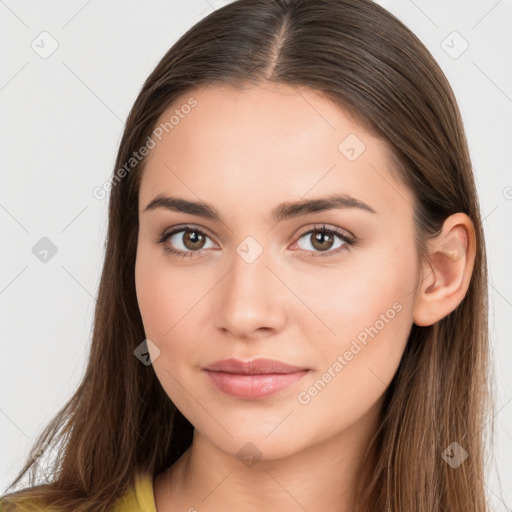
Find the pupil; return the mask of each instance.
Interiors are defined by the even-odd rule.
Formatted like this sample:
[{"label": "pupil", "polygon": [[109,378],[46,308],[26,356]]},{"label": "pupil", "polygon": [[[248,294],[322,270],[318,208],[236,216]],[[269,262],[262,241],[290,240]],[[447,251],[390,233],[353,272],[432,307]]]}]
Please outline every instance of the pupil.
[{"label": "pupil", "polygon": [[[199,233],[195,232],[189,232],[184,236],[186,237],[186,241],[190,242],[193,246],[201,243],[202,241],[201,239],[202,237]],[[195,248],[197,247],[192,247]]]},{"label": "pupil", "polygon": [[332,240],[331,239],[331,243],[330,245],[329,243],[327,248],[323,242],[333,237],[329,234],[324,232],[320,232],[315,235],[314,238],[313,247],[314,245],[317,249],[324,250],[329,249],[332,244]]}]

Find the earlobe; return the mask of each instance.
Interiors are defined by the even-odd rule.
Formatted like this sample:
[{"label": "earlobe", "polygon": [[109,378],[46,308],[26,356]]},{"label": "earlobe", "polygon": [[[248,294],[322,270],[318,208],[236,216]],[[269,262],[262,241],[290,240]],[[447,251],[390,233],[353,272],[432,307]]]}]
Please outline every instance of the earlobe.
[{"label": "earlobe", "polygon": [[456,213],[446,219],[441,232],[437,237],[429,242],[429,252],[430,258],[422,270],[424,276],[419,286],[414,307],[414,323],[419,326],[429,326],[440,320],[456,309],[464,297],[468,289],[474,264],[476,245],[474,227],[470,218],[462,213]]}]

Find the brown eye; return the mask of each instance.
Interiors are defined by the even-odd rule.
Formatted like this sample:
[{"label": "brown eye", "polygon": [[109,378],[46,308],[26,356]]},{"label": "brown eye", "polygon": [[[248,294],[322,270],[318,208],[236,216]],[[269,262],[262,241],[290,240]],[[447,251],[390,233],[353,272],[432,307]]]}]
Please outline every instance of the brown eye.
[{"label": "brown eye", "polygon": [[181,237],[185,247],[191,250],[195,250],[202,249],[205,241],[205,237],[200,233],[196,231],[185,231],[185,235]]},{"label": "brown eye", "polygon": [[[351,246],[355,245],[355,239],[337,229],[322,226],[320,227],[316,227],[302,234],[297,243],[299,248],[311,253],[313,257],[319,255],[314,253],[326,253],[325,256],[335,255]],[[305,243],[300,243],[303,239]]]},{"label": "brown eye", "polygon": [[334,242],[334,237],[331,233],[321,232],[313,232],[310,236],[310,241],[311,239],[312,246],[321,251],[329,250],[332,246]]},{"label": "brown eye", "polygon": [[196,255],[193,253],[199,253],[204,249],[211,248],[206,244],[210,239],[205,233],[198,229],[191,227],[180,226],[182,227],[162,236],[159,242],[163,244],[166,251],[174,255],[178,255],[184,257]]}]

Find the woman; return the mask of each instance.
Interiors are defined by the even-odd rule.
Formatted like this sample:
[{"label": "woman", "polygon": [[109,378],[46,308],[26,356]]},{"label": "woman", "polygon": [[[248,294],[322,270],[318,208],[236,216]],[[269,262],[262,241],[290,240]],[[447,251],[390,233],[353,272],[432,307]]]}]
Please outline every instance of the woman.
[{"label": "woman", "polygon": [[[378,5],[366,0],[239,0],[217,10],[195,25],[169,50],[146,81],[128,117],[111,183],[107,248],[96,309],[93,342],[85,375],[75,394],[38,439],[35,451],[60,451],[47,483],[4,498],[3,509],[86,511],[264,510],[385,511],[485,511],[483,433],[488,405],[486,259],[481,218],[463,126],[452,90],[432,56],[404,25]],[[28,471],[36,472],[41,457],[30,458],[13,485]]]}]

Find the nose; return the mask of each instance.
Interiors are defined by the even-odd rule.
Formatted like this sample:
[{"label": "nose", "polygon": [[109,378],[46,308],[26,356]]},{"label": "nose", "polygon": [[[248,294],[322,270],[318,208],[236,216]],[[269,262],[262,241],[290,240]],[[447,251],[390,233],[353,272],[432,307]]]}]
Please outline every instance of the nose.
[{"label": "nose", "polygon": [[237,339],[249,339],[269,335],[283,329],[286,322],[287,303],[290,299],[290,292],[276,275],[276,271],[264,252],[257,260],[249,263],[237,254],[234,255],[233,264],[231,268],[216,288],[214,299],[214,309],[213,318],[216,328]]}]

